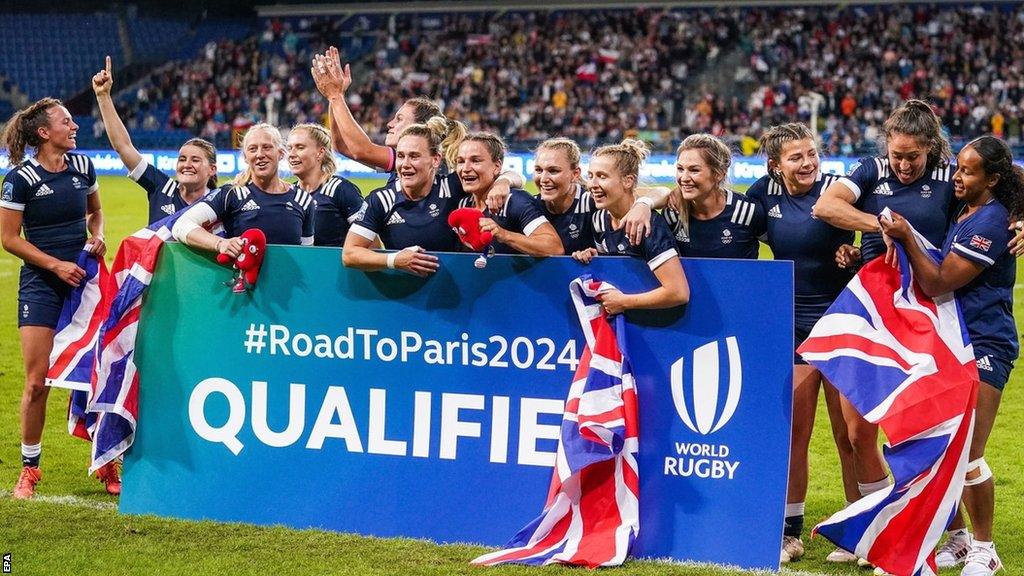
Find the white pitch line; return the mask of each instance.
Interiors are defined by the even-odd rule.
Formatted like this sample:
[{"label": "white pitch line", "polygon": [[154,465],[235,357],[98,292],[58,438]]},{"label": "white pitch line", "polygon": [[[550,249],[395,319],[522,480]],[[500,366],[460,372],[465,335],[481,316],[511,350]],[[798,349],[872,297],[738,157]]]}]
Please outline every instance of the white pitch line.
[{"label": "white pitch line", "polygon": [[668,558],[646,559],[635,560],[635,562],[646,563],[662,563],[683,566],[693,568],[709,568],[722,572],[726,572],[738,574],[748,574],[760,576],[768,576],[781,574],[787,576],[828,576],[827,574],[794,570],[787,567],[782,567],[780,572],[776,572],[768,570],[746,570],[736,566],[697,562],[682,562]]},{"label": "white pitch line", "polygon": [[[27,502],[41,502],[43,503],[105,511],[117,511],[118,505],[113,502],[103,502],[71,495],[39,495],[37,494]],[[0,491],[0,497],[8,498],[12,494],[8,491]]]}]

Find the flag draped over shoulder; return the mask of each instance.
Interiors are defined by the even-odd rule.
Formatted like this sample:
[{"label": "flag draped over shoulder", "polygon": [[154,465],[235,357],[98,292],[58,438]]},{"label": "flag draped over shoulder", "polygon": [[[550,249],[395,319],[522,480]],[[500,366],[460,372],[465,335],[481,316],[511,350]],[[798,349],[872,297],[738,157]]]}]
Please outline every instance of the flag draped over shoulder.
[{"label": "flag draped over shoulder", "polygon": [[[962,493],[972,435],[975,403],[979,379],[973,351],[957,302],[952,293],[932,298],[925,295],[914,279],[906,252],[897,244],[898,271],[878,258],[864,266],[816,325],[798,352],[828,378],[868,421],[879,424],[889,441],[883,452],[894,477],[892,487],[862,498],[818,525],[815,530],[839,546],[897,576],[929,574],[935,570],[934,551],[957,506]],[[940,253],[915,231],[918,243],[938,262]]]},{"label": "flag draped over shoulder", "polygon": [[111,271],[111,290],[113,295],[109,311],[100,329],[95,366],[95,379],[88,410],[99,416],[93,439],[91,473],[124,453],[133,442],[138,418],[138,391],[139,379],[134,360],[135,344],[143,296],[151,281],[161,248],[171,237],[173,223],[186,211],[182,210],[133,234],[121,243]]},{"label": "flag draped over shoulder", "polygon": [[78,287],[73,289],[64,302],[55,332],[45,385],[70,389],[68,417],[68,432],[75,436],[90,441],[96,422],[96,416],[86,413],[100,325],[109,307],[110,301],[108,272],[105,262],[89,252],[88,247],[79,254],[76,264],[86,272]]},{"label": "flag draped over shoulder", "polygon": [[636,393],[624,336],[625,319],[620,315],[608,318],[596,298],[601,291],[611,289],[611,285],[581,277],[570,284],[570,292],[586,338],[586,346],[567,397],[551,486],[544,510],[508,542],[505,549],[476,558],[472,563],[479,565],[510,563],[538,565],[559,563],[591,567],[620,565],[628,555],[639,531],[638,470],[636,458],[638,450],[638,418]]}]

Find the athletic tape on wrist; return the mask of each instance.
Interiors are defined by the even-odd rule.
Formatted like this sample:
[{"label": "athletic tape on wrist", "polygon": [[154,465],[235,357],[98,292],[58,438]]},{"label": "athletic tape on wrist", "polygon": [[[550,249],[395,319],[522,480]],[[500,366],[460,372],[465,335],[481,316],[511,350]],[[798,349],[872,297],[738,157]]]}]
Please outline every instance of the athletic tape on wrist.
[{"label": "athletic tape on wrist", "polygon": [[386,264],[388,269],[395,269],[395,262],[398,252],[392,252],[387,255],[386,260]]}]

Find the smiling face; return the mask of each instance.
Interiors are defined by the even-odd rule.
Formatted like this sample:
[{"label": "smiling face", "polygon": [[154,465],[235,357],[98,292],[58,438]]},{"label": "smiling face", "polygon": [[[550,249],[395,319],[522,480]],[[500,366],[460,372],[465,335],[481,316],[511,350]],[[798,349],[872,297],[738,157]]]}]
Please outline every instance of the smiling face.
[{"label": "smiling face", "polygon": [[250,130],[246,135],[243,144],[243,154],[254,178],[261,180],[268,180],[277,174],[279,162],[284,158],[284,151],[280,149],[272,134],[267,130],[258,129],[254,131]]},{"label": "smiling face", "polygon": [[482,194],[490,188],[501,171],[502,163],[492,157],[486,145],[479,141],[465,141],[460,145],[456,159],[456,171],[462,183],[463,188],[468,194],[478,195]]},{"label": "smiling face", "polygon": [[403,129],[416,122],[415,115],[415,110],[413,106],[409,104],[405,104],[397,111],[392,119],[387,124],[387,132],[385,138],[385,146],[396,147],[400,135]]},{"label": "smiling face", "polygon": [[301,179],[306,178],[320,171],[323,158],[328,151],[314,140],[305,129],[294,129],[289,133],[288,144],[288,152],[287,156],[290,169],[294,175]]},{"label": "smiling face", "polygon": [[901,183],[910,184],[924,175],[927,165],[929,148],[926,142],[910,135],[899,133],[894,133],[887,143],[889,164],[891,168]]},{"label": "smiling face", "polygon": [[540,148],[537,153],[534,166],[534,180],[543,201],[551,202],[575,193],[575,184],[580,176],[580,169],[578,165],[573,167],[565,151],[555,148]]},{"label": "smiling face", "polygon": [[621,175],[616,165],[616,160],[614,154],[607,154],[592,157],[588,169],[588,188],[592,195],[598,209],[605,209],[623,201],[635,184],[636,178],[632,176],[625,176]]},{"label": "smiling face", "polygon": [[396,146],[396,170],[403,189],[417,195],[429,190],[441,160],[440,155],[431,153],[428,140],[421,136],[408,134],[399,140]]},{"label": "smiling face", "polygon": [[186,144],[180,148],[175,171],[178,182],[187,187],[192,188],[205,186],[216,173],[216,165],[210,163],[205,151],[198,146]]},{"label": "smiling face", "polygon": [[76,148],[76,138],[78,127],[68,110],[63,106],[52,106],[46,111],[47,117],[47,125],[38,129],[38,134],[45,144],[62,151],[67,151]]},{"label": "smiling face", "polygon": [[985,173],[983,159],[972,146],[964,146],[957,158],[957,169],[953,177],[954,193],[957,198],[976,205],[981,198],[987,200],[986,195],[990,194],[999,179],[998,175],[989,175]]},{"label": "smiling face", "polygon": [[778,162],[769,160],[769,169],[780,171],[783,181],[790,192],[802,193],[808,191],[814,184],[817,178],[820,162],[817,149],[812,139],[801,139],[787,142],[783,144]]},{"label": "smiling face", "polygon": [[701,199],[715,192],[720,186],[724,175],[715,174],[699,149],[687,149],[680,152],[677,158],[676,169],[676,181],[681,191],[683,199],[689,201]]}]

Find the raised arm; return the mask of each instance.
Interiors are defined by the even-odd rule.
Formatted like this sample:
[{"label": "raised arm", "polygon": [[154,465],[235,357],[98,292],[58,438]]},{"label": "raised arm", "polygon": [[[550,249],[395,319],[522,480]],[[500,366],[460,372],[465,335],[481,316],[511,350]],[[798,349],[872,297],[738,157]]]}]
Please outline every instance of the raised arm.
[{"label": "raised arm", "polygon": [[336,151],[369,167],[384,171],[392,168],[393,152],[389,147],[376,144],[372,142],[353,116],[345,100],[345,94],[352,81],[349,65],[341,66],[338,50],[332,46],[322,55],[314,56],[311,72],[319,91],[329,102],[332,138]]},{"label": "raised arm", "polygon": [[107,56],[105,60],[105,69],[95,74],[92,79],[92,85],[108,139],[129,172],[135,169],[143,158],[134,146],[127,130],[119,116],[114,105],[111,94],[112,84],[111,57]]}]

